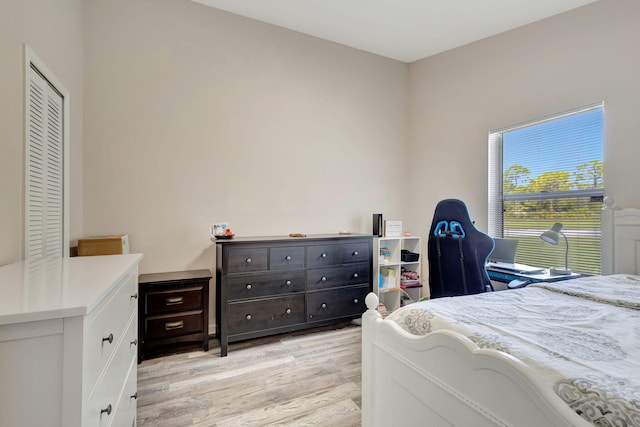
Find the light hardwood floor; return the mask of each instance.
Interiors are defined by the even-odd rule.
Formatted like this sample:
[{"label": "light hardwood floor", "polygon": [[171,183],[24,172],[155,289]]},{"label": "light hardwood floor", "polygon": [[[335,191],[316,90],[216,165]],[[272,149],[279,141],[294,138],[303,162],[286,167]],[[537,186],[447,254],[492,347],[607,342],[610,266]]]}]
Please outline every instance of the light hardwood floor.
[{"label": "light hardwood floor", "polygon": [[147,360],[138,365],[138,425],[174,427],[197,426],[230,426],[235,427],[256,426],[322,426],[341,427],[360,426],[361,384],[361,328],[355,323],[346,323],[337,326],[274,336],[230,344],[228,356],[221,358],[218,340],[211,340],[209,352],[196,351]]}]

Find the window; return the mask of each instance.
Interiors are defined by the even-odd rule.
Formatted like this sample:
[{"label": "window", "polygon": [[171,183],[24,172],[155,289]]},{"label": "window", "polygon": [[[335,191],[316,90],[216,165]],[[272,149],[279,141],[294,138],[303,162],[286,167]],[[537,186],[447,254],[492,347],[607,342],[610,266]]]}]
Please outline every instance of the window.
[{"label": "window", "polygon": [[32,260],[48,257],[60,257],[68,255],[68,204],[66,195],[68,160],[68,93],[38,58],[25,45],[25,220],[25,259]]},{"label": "window", "polygon": [[565,267],[565,247],[553,247],[539,238],[540,234],[558,222],[563,224],[563,232],[569,244],[568,260],[569,268],[577,272],[596,274],[600,273],[601,221],[602,200],[604,192],[603,177],[603,103],[583,108],[535,122],[489,133],[489,235],[517,239],[519,243],[516,258],[516,262],[544,267]]}]

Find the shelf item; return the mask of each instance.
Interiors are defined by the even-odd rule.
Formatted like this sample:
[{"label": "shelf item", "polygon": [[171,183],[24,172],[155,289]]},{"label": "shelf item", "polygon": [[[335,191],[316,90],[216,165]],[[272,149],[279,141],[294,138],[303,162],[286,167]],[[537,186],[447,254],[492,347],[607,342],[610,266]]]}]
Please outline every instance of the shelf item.
[{"label": "shelf item", "polygon": [[[421,250],[421,237],[408,236],[374,238],[375,242],[374,252],[376,255],[374,260],[374,291],[389,312],[396,310],[407,301],[416,302],[422,297],[422,287],[420,254]],[[403,294],[406,298],[403,303]]]},{"label": "shelf item", "polygon": [[[220,339],[221,356],[227,356],[229,343],[237,341],[336,323],[359,318],[366,309],[364,301],[372,286],[372,235],[330,235],[310,236],[304,238],[278,237],[239,238],[216,242],[216,317],[217,335]],[[378,259],[379,247],[375,254]]]},{"label": "shelf item", "polygon": [[139,340],[138,363],[150,357],[187,350],[191,350],[194,345],[202,347],[203,351],[208,351],[209,343],[208,323],[209,319],[209,282],[212,276],[208,269],[186,271],[144,274],[140,275],[138,279],[140,296],[139,301]]}]

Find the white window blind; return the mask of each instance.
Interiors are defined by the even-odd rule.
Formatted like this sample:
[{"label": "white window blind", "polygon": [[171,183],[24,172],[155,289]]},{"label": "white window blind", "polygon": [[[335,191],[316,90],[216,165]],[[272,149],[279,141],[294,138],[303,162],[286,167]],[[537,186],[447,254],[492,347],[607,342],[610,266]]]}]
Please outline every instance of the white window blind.
[{"label": "white window blind", "polygon": [[29,261],[45,257],[60,257],[64,255],[64,125],[63,96],[43,76],[33,64],[29,62],[27,71],[26,122],[26,137],[25,222],[25,256]]},{"label": "white window blind", "polygon": [[564,240],[558,248],[548,244],[539,239],[540,234],[558,222],[563,224],[563,231],[569,243],[569,268],[582,273],[598,274],[600,270],[600,238],[602,199],[604,193],[603,174],[603,104],[601,103],[530,123],[489,133],[489,232],[492,236],[519,239],[516,262],[543,267],[564,267],[565,253]]}]

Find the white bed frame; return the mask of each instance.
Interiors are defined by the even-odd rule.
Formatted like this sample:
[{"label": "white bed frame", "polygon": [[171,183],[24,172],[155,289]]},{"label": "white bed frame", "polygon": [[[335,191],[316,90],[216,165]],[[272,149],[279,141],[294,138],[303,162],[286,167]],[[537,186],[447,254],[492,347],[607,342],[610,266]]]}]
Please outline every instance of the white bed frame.
[{"label": "white bed frame", "polygon": [[[580,417],[546,385],[542,383],[535,372],[518,359],[498,351],[479,348],[467,338],[455,332],[444,330],[433,332],[425,336],[415,336],[401,329],[395,322],[383,320],[377,311],[378,297],[372,293],[366,297],[367,310],[362,319],[362,427],[452,426],[459,427],[512,426],[516,427],[567,426],[577,427],[591,425]],[[603,210],[602,235],[603,259],[602,274],[622,273],[635,274],[640,273],[640,209],[615,210],[609,206]]]}]

